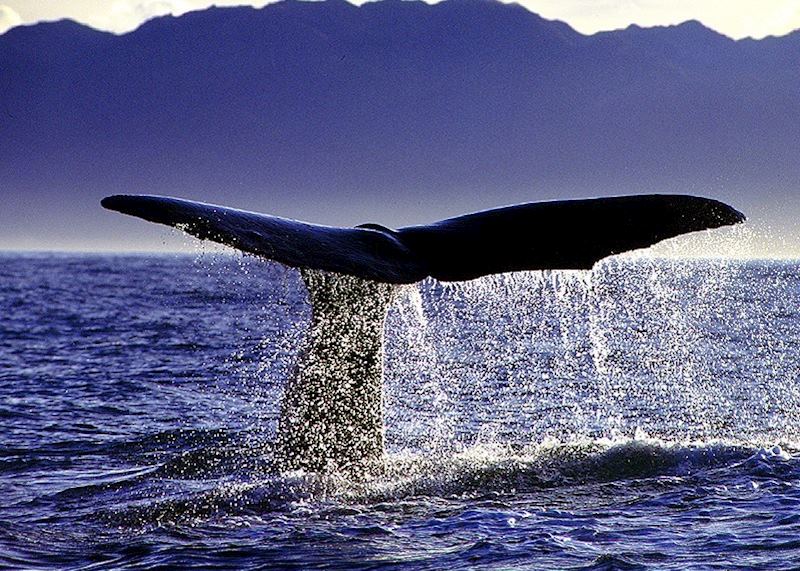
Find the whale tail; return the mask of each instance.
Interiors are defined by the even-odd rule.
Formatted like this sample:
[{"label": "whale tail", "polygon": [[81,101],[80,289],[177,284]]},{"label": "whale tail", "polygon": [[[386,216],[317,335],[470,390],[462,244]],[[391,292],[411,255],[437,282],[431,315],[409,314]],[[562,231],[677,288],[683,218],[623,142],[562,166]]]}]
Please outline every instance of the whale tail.
[{"label": "whale tail", "polygon": [[102,199],[106,208],[178,228],[201,239],[211,240],[300,269],[312,306],[311,330],[296,373],[285,389],[278,432],[277,457],[279,468],[323,470],[366,465],[381,457],[383,450],[382,386],[383,325],[395,284],[414,283],[429,276],[444,281],[468,280],[500,272],[548,269],[588,269],[604,257],[647,246],[682,234],[740,223],[746,218],[730,206],[712,199],[680,195],[644,195],[533,203],[478,212],[430,224],[392,230],[373,223],[351,228],[329,227],[175,198],[119,195]]},{"label": "whale tail", "polygon": [[427,225],[413,226],[392,230],[376,224],[365,224],[352,228],[330,227],[175,198],[155,196],[118,195],[104,198],[101,205],[109,209],[180,229],[201,239],[214,241],[294,267],[328,271],[386,283],[414,283],[428,276],[444,281],[461,281],[501,272],[549,269],[589,269],[601,258],[635,249],[644,248],[663,240],[683,234],[742,222],[746,217],[733,208],[716,200],[686,195],[641,195],[531,203],[489,210],[448,219]]}]

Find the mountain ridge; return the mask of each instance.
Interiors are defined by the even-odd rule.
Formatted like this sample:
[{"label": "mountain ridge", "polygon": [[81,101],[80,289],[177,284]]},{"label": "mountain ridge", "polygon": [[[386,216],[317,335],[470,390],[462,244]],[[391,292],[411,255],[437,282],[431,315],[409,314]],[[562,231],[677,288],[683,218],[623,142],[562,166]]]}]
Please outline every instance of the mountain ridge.
[{"label": "mountain ridge", "polygon": [[[318,4],[338,5],[354,9],[358,9],[371,4],[423,4],[427,6],[435,5],[419,0],[376,0],[358,5],[352,3],[347,0],[279,0],[260,7],[248,6],[219,6],[213,5],[207,8],[191,10],[178,16],[170,14],[149,18],[132,30],[120,33],[99,29],[71,18],[64,18],[34,23],[26,23],[15,26],[0,34],[0,38],[12,31],[19,31],[34,28],[38,26],[49,26],[55,24],[70,23],[97,32],[114,36],[123,36],[133,33],[153,21],[180,19],[189,15],[217,10],[228,11],[233,10],[250,11],[254,12],[266,10],[277,5]],[[590,37],[605,34],[613,34],[621,31],[642,30],[657,30],[679,28],[688,25],[705,30],[734,42],[757,42],[765,40],[778,39],[798,33],[800,29],[790,31],[783,34],[768,35],[761,38],[745,37],[736,39],[714,29],[696,19],[690,19],[672,24],[657,24],[648,26],[632,23],[625,27],[588,33],[580,32],[562,20],[545,18],[533,11],[516,2],[503,3],[498,0],[444,0],[448,4],[500,4],[506,6],[516,7],[539,17],[544,21],[558,24],[566,27],[576,34],[586,37]]]}]

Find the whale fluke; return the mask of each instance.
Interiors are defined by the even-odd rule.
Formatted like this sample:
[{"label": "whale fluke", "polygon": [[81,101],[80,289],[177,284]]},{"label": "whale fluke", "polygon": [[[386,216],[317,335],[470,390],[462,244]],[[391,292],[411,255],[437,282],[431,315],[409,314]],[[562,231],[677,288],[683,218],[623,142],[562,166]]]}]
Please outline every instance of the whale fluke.
[{"label": "whale fluke", "polygon": [[710,199],[681,195],[642,195],[533,203],[484,211],[429,224],[392,230],[372,223],[353,228],[329,227],[174,198],[151,196],[112,196],[102,200],[103,207],[181,229],[194,236],[228,245],[300,269],[312,307],[311,329],[295,373],[285,388],[277,434],[276,459],[279,469],[365,469],[379,461],[383,453],[383,326],[397,284],[412,283],[429,276],[444,281],[467,280],[494,273],[544,269],[589,269],[602,258],[683,234],[743,222],[744,216],[726,204]]},{"label": "whale fluke", "polygon": [[392,230],[376,224],[366,224],[353,228],[330,227],[175,198],[140,195],[119,195],[103,198],[102,205],[106,208],[178,228],[201,239],[211,240],[294,267],[328,271],[386,283],[413,283],[430,276],[443,281],[461,281],[501,272],[548,269],[589,269],[602,258],[634,249],[647,247],[665,239],[687,233],[743,222],[744,215],[725,204],[711,199],[682,195],[641,195],[531,203],[494,209],[443,220],[435,223]]},{"label": "whale fluke", "polygon": [[228,245],[245,252],[278,261],[288,266],[328,271],[386,283],[411,283],[425,278],[425,272],[407,249],[391,233],[369,228],[340,228],[319,225],[176,198],[142,195],[117,195],[104,198],[101,203],[105,208],[181,229],[190,235]]}]

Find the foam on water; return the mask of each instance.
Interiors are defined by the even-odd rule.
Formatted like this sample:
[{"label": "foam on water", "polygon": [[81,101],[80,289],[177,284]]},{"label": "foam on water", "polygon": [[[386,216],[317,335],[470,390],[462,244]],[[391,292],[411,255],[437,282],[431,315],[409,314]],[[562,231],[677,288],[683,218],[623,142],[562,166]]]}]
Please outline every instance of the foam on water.
[{"label": "foam on water", "polygon": [[[319,474],[300,470],[280,473],[272,471],[267,453],[254,463],[252,455],[264,454],[264,449],[235,448],[238,460],[228,451],[222,454],[230,460],[225,466],[207,460],[214,450],[149,471],[122,473],[90,489],[79,487],[59,492],[60,499],[69,496],[85,498],[128,489],[136,499],[101,510],[97,517],[131,529],[165,526],[197,525],[232,517],[256,517],[270,513],[323,512],[336,505],[364,511],[386,503],[412,502],[422,506],[436,500],[467,502],[487,498],[540,501],[598,486],[680,487],[682,482],[715,481],[720,485],[740,485],[800,472],[797,443],[783,443],[786,447],[728,442],[670,442],[641,435],[634,439],[597,439],[565,443],[551,440],[530,446],[476,445],[449,455],[436,456],[410,453],[389,454],[383,468],[356,478],[345,472]],[[195,485],[187,492],[186,482],[208,482]]]}]

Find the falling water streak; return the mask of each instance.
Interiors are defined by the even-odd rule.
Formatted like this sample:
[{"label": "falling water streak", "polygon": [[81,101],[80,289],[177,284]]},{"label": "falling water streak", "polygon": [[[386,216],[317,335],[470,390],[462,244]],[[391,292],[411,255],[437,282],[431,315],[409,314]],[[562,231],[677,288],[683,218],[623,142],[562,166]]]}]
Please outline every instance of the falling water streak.
[{"label": "falling water streak", "polygon": [[[450,440],[455,423],[447,394],[441,386],[448,379],[434,374],[441,368],[437,344],[432,340],[433,336],[420,289],[423,285],[410,285],[401,287],[387,317],[386,331],[387,339],[387,354],[398,350],[402,355],[402,359],[388,359],[386,376],[397,378],[397,384],[388,386],[385,396],[389,413],[386,420],[388,449],[400,452],[404,446],[398,443],[408,439],[414,446],[425,446],[432,451],[444,447]],[[416,415],[416,408],[421,404],[429,410],[439,412],[430,421],[422,420]],[[392,439],[395,434],[401,438]]]}]

